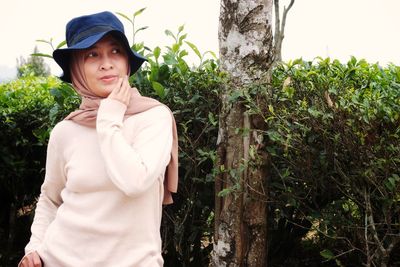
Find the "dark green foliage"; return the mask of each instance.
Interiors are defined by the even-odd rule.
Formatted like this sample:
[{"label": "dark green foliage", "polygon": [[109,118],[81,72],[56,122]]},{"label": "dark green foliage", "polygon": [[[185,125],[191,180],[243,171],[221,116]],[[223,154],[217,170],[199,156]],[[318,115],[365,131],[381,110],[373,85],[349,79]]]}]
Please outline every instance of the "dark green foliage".
[{"label": "dark green foliage", "polygon": [[261,115],[268,130],[263,133],[266,139],[265,150],[271,156],[271,171],[269,197],[271,202],[270,217],[270,251],[269,255],[272,266],[317,266],[310,263],[303,265],[293,265],[286,262],[299,257],[299,251],[309,250],[310,255],[321,254],[315,259],[318,266],[342,266],[361,266],[368,263],[383,266],[399,251],[400,233],[399,229],[400,193],[400,68],[392,65],[385,68],[353,58],[346,64],[321,58],[317,63],[298,60],[279,66],[273,72],[273,86],[256,86],[249,91],[258,95],[256,104],[253,100],[249,101],[250,110],[254,114]]},{"label": "dark green foliage", "polygon": [[30,226],[33,214],[33,209],[40,192],[40,186],[44,178],[46,147],[50,131],[55,124],[78,106],[79,98],[68,84],[61,84],[57,78],[53,77],[48,78],[32,76],[27,76],[0,86],[0,126],[1,134],[0,145],[1,149],[0,158],[0,196],[1,200],[0,217],[0,266],[15,266],[21,255],[30,235]]},{"label": "dark green foliage", "polygon": [[6,257],[13,258],[16,245],[21,246],[20,242],[26,242],[27,235],[21,236],[22,233],[27,231],[29,226],[26,221],[26,216],[20,216],[23,208],[32,204],[38,195],[43,176],[44,161],[49,123],[49,110],[54,104],[48,90],[54,86],[58,86],[59,82],[54,78],[48,78],[26,77],[0,86],[0,129],[1,133],[0,146],[0,192],[1,204],[0,225],[0,239],[1,255],[0,262],[9,267]]}]

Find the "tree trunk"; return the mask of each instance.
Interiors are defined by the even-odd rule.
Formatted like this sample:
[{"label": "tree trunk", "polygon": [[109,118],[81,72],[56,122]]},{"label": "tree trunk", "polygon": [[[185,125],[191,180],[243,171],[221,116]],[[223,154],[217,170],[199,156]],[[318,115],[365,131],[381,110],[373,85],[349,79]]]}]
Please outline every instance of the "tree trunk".
[{"label": "tree trunk", "polygon": [[[248,84],[268,78],[270,68],[273,61],[272,12],[272,0],[221,0],[219,37],[220,49],[220,67],[229,74],[231,79],[224,89],[222,96],[223,107],[220,116],[218,152],[218,162],[216,167],[220,169],[220,174],[216,179],[215,224],[214,247],[212,254],[211,266],[256,266],[265,267],[267,256],[267,214],[265,186],[266,180],[266,158],[258,151],[260,138],[255,123],[255,119],[247,115],[245,107],[240,101],[233,102],[229,100],[232,93],[239,92]],[[219,197],[219,192],[224,192],[223,197]],[[256,153],[249,153],[250,149]]]},{"label": "tree trunk", "polygon": [[274,45],[275,53],[275,61],[279,62],[282,61],[282,46],[283,40],[285,36],[284,33],[286,24],[287,14],[293,5],[295,1],[296,0],[291,0],[288,7],[284,7],[282,16],[282,20],[281,22],[280,11],[280,6],[279,4],[281,0],[274,0],[275,16],[275,32],[274,37],[275,47]]}]

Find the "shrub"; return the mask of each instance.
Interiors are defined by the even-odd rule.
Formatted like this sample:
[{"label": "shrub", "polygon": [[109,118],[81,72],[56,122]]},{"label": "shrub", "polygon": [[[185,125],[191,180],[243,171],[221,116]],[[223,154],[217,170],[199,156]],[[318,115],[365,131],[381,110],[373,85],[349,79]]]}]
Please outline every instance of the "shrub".
[{"label": "shrub", "polygon": [[313,257],[318,266],[324,259],[326,265],[343,263],[347,266],[360,266],[364,264],[385,267],[394,256],[394,252],[400,241],[399,223],[400,199],[400,180],[399,176],[400,150],[400,130],[399,126],[400,112],[400,68],[391,64],[385,68],[353,58],[346,65],[328,58],[313,62],[298,60],[277,66],[273,73],[272,86],[255,86],[252,90],[258,94],[259,102],[250,101],[251,111],[263,117],[267,130],[263,133],[266,141],[265,148],[271,158],[271,170],[269,197],[272,204],[270,212],[270,262],[282,265],[290,254],[298,259],[308,250],[310,262]]},{"label": "shrub", "polygon": [[[2,135],[0,143],[0,166],[1,170],[0,177],[0,194],[1,198],[0,233],[1,247],[6,248],[1,252],[2,260],[7,260],[7,256],[13,258],[16,246],[26,241],[26,236],[19,236],[29,229],[22,223],[25,218],[17,215],[24,209],[33,203],[38,194],[43,176],[46,137],[49,127],[49,111],[54,104],[49,89],[60,84],[56,78],[43,78],[31,76],[19,79],[6,84],[0,85],[0,128]],[[20,232],[16,229],[21,227]]]}]

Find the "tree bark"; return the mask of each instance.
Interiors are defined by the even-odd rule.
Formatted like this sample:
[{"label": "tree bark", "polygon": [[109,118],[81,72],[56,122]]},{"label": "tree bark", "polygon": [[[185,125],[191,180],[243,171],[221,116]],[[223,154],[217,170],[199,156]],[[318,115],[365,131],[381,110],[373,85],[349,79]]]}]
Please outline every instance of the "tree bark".
[{"label": "tree bark", "polygon": [[[239,92],[247,85],[263,79],[268,79],[269,70],[273,61],[272,8],[272,0],[221,0],[219,33],[220,55],[220,67],[228,73],[231,79],[224,89],[222,96],[222,110],[220,115],[217,168],[221,171],[215,182],[216,195],[214,248],[212,254],[211,266],[256,266],[265,267],[267,256],[267,212],[265,186],[266,182],[267,160],[258,149],[260,137],[255,124],[256,120],[247,114],[245,106],[239,101],[233,102],[229,100],[232,93]],[[227,193],[222,197],[218,196],[221,191]],[[249,153],[250,149],[256,153]]]}]

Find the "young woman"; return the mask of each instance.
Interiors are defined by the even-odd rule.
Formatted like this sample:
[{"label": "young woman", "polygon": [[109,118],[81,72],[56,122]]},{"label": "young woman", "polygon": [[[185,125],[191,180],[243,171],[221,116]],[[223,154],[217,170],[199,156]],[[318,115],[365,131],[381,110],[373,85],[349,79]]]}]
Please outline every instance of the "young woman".
[{"label": "young woman", "polygon": [[156,100],[140,96],[136,88],[131,88],[128,81],[128,76],[136,72],[145,59],[130,49],[122,24],[110,11],[73,18],[66,26],[66,37],[68,48],[55,50],[53,56],[64,72],[61,79],[66,82],[70,82],[83,99],[79,110],[73,112],[55,126],[51,133],[48,145],[45,177],[32,226],[32,235],[19,266],[24,267],[112,266],[131,267],[150,266],[162,266],[160,227],[162,211],[162,204],[172,203],[171,192],[177,191],[177,138],[175,122],[170,110]]}]

